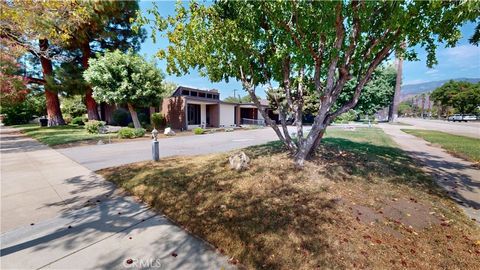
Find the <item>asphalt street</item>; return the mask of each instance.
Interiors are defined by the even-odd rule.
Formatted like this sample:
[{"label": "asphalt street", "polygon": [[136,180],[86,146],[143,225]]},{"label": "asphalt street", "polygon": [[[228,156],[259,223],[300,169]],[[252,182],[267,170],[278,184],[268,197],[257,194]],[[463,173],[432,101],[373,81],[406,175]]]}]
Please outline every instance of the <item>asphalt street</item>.
[{"label": "asphalt street", "polygon": [[399,118],[398,122],[409,124],[421,129],[435,130],[453,134],[472,137],[476,138],[480,138],[480,121],[472,122],[449,122],[445,120],[433,120],[417,118]]},{"label": "asphalt street", "polygon": [[[160,154],[160,158],[170,156],[183,155],[196,155],[213,153],[218,152],[223,152],[255,145],[262,144],[279,139],[271,128],[261,128],[263,129],[242,130],[231,132],[219,132],[210,134],[174,137],[170,138],[159,139]],[[152,145],[150,140],[140,140],[131,142],[99,145],[95,145],[58,149],[57,151],[71,159],[93,171],[109,167],[122,165],[151,159],[151,149]]]}]

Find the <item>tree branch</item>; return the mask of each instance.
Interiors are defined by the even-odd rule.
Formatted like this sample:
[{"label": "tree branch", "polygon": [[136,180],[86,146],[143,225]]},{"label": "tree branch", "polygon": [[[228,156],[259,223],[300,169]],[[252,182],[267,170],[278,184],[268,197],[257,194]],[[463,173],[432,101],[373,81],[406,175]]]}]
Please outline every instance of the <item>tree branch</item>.
[{"label": "tree branch", "polygon": [[343,43],[345,30],[343,25],[342,6],[342,2],[339,2],[336,8],[336,18],[335,22],[336,36],[336,40],[334,46],[334,53],[336,54],[331,61],[328,69],[326,87],[326,92],[331,93],[334,83],[335,72],[339,58],[339,54]]},{"label": "tree branch", "polygon": [[294,151],[296,147],[292,142],[288,132],[283,134],[282,133],[275,122],[271,119],[265,111],[261,109],[262,107],[260,102],[257,97],[255,93],[255,88],[253,84],[250,83],[242,69],[241,65],[239,69],[240,73],[242,84],[245,89],[249,94],[253,102],[269,126],[271,126],[280,140],[290,151]]}]

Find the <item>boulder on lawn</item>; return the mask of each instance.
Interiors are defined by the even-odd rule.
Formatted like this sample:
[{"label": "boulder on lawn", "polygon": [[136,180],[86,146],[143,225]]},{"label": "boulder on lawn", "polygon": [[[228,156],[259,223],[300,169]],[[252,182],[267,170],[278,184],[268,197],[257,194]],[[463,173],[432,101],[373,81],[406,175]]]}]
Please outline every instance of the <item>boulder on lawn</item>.
[{"label": "boulder on lawn", "polygon": [[169,127],[167,127],[166,129],[165,127],[164,134],[164,135],[169,136],[174,136],[176,135],[174,131]]},{"label": "boulder on lawn", "polygon": [[250,161],[250,158],[242,151],[237,153],[236,153],[229,157],[229,161],[230,165],[231,168],[237,171],[239,171],[247,169]]}]

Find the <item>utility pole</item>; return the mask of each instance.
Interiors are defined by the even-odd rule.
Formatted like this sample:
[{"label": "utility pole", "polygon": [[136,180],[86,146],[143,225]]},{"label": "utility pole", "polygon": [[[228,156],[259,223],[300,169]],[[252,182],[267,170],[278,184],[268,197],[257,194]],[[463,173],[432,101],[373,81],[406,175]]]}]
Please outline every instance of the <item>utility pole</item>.
[{"label": "utility pole", "polygon": [[[233,91],[234,95],[233,93],[234,98],[236,98],[236,92],[239,90],[235,89]],[[240,95],[239,94],[238,101],[241,103]]]}]

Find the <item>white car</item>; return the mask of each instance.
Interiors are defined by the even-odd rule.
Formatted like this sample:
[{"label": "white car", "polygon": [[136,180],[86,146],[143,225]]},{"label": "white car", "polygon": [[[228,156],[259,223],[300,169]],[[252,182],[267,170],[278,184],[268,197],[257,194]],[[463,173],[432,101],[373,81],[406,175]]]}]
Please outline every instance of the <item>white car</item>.
[{"label": "white car", "polygon": [[477,117],[474,115],[467,115],[455,114],[453,115],[448,117],[447,120],[450,121],[456,122],[457,121],[462,122],[460,121],[465,121],[465,122],[469,121],[473,121],[477,120]]},{"label": "white car", "polygon": [[477,116],[473,115],[464,115],[463,118],[464,121],[473,121],[477,120]]}]

